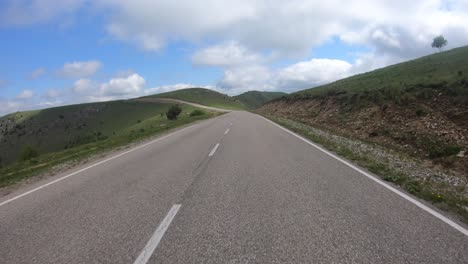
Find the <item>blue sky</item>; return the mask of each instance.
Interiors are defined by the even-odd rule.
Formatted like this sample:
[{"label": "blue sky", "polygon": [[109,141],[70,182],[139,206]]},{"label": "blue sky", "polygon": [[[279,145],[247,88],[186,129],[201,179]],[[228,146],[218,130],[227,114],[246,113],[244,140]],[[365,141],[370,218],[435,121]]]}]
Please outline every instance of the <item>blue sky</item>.
[{"label": "blue sky", "polygon": [[323,84],[352,75],[431,53],[430,42],[435,35],[444,34],[449,41],[449,49],[468,44],[468,4],[462,0],[379,1],[373,4],[363,0],[344,1],[332,0],[326,2],[299,0],[287,1],[204,1],[94,0],[5,0],[0,2],[0,106],[0,115],[15,111],[74,103],[129,98],[195,86],[205,87],[229,94],[237,94],[250,90],[278,90],[290,92]]},{"label": "blue sky", "polygon": [[[39,26],[23,28],[5,28],[0,30],[0,38],[5,40],[0,51],[2,62],[0,66],[0,76],[10,84],[2,88],[2,97],[14,97],[23,89],[33,89],[39,93],[44,92],[50,88],[59,88],[73,85],[73,80],[57,76],[57,72],[67,62],[96,60],[102,62],[102,69],[93,76],[94,79],[104,81],[121,71],[134,71],[145,77],[148,84],[154,86],[175,83],[182,81],[197,84],[211,83],[222,75],[222,71],[214,68],[200,67],[193,65],[190,60],[191,53],[194,49],[193,45],[185,42],[173,43],[162,52],[145,52],[126,43],[107,38],[101,24],[87,23],[64,29],[52,26]],[[45,73],[34,79],[30,78],[31,72],[43,67]]]}]

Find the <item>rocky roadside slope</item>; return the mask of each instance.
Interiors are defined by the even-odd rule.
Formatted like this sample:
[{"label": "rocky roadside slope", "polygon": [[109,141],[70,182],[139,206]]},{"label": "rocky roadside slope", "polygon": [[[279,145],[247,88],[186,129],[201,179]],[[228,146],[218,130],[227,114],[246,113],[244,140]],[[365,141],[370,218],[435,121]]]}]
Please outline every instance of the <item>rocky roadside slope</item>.
[{"label": "rocky roadside slope", "polygon": [[373,143],[419,158],[434,167],[438,167],[466,182],[468,178],[468,105],[463,102],[455,102],[448,96],[439,94],[429,99],[417,99],[405,105],[389,102],[381,104],[368,104],[364,106],[346,106],[333,96],[322,98],[314,98],[293,100],[289,98],[276,100],[263,106],[257,111],[262,114],[268,114],[293,120],[349,138]]}]

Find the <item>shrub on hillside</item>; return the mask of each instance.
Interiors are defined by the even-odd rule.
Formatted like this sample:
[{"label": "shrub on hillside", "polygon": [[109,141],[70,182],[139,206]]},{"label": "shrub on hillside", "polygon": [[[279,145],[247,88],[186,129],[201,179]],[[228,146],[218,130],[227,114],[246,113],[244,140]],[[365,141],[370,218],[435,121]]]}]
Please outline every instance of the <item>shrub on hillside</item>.
[{"label": "shrub on hillside", "polygon": [[462,149],[462,147],[454,144],[447,144],[444,142],[438,139],[424,136],[420,136],[415,140],[417,141],[419,146],[427,151],[428,157],[432,159],[447,157],[458,154]]},{"label": "shrub on hillside", "polygon": [[21,153],[20,157],[22,161],[25,161],[30,160],[38,156],[38,152],[32,146],[28,146],[24,148],[24,149]]},{"label": "shrub on hillside", "polygon": [[180,106],[178,105],[172,105],[168,110],[166,113],[167,119],[172,120],[176,120],[179,115],[180,114],[182,110]]},{"label": "shrub on hillside", "polygon": [[200,116],[205,114],[205,112],[201,110],[197,109],[195,110],[193,110],[190,114],[190,116]]},{"label": "shrub on hillside", "polygon": [[415,110],[417,111],[415,112],[418,117],[419,115],[419,117],[427,115],[427,113],[423,108],[419,108]]}]

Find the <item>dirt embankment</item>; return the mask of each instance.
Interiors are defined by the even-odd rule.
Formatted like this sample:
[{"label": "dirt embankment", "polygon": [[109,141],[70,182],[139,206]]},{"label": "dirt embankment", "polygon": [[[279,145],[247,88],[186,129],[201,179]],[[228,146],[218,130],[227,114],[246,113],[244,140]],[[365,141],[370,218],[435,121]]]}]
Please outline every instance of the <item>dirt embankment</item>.
[{"label": "dirt embankment", "polygon": [[457,103],[447,96],[439,94],[431,98],[415,100],[405,105],[390,102],[379,104],[368,103],[359,107],[345,104],[335,97],[298,99],[284,98],[268,103],[257,111],[263,114],[270,114],[291,119],[347,137],[359,139],[401,151],[425,160],[428,164],[441,167],[466,180],[468,179],[468,105]]}]

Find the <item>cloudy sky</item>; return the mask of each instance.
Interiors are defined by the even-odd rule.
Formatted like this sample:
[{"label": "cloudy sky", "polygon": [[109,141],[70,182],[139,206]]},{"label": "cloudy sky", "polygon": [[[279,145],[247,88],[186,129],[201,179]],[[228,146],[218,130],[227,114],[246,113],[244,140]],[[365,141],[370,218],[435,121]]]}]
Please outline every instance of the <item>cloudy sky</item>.
[{"label": "cloudy sky", "polygon": [[436,35],[443,34],[448,40],[448,49],[468,45],[468,0],[381,0],[377,1],[359,0],[239,0],[233,1],[201,0],[1,0],[0,8],[0,115],[19,110],[41,108],[72,103],[128,98],[195,86],[206,87],[233,95],[249,90],[278,90],[290,92],[323,84],[351,75],[432,53],[431,42]]}]

